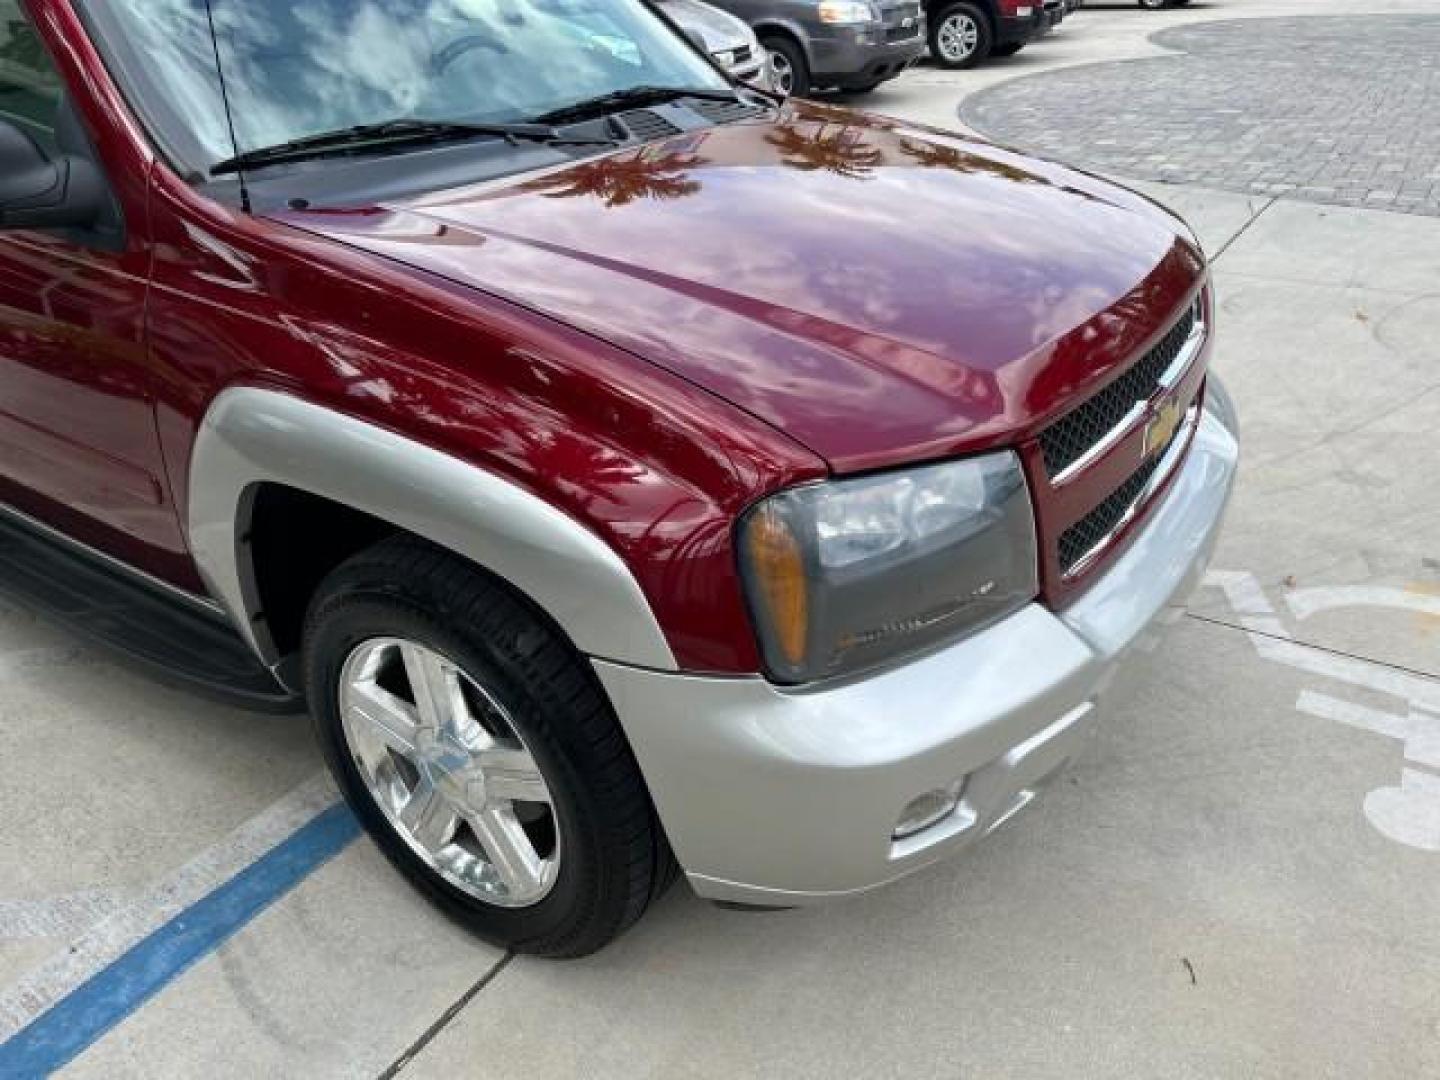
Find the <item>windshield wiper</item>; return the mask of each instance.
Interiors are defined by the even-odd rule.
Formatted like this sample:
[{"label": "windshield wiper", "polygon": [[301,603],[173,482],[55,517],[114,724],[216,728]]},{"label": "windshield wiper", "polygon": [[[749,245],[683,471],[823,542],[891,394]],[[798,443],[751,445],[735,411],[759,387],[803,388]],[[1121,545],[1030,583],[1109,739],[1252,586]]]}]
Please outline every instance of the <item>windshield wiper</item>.
[{"label": "windshield wiper", "polygon": [[688,97],[714,101],[733,102],[740,99],[736,91],[710,88],[639,85],[589,98],[549,111],[533,119],[533,123],[544,125],[590,118],[628,107],[637,107],[676,100]]},{"label": "windshield wiper", "polygon": [[375,148],[418,144],[479,136],[492,136],[516,144],[522,141],[562,145],[616,145],[616,140],[605,137],[566,136],[544,122],[501,124],[414,119],[397,119],[321,133],[241,153],[217,163],[209,169],[212,175],[220,175],[251,167],[349,154]]}]

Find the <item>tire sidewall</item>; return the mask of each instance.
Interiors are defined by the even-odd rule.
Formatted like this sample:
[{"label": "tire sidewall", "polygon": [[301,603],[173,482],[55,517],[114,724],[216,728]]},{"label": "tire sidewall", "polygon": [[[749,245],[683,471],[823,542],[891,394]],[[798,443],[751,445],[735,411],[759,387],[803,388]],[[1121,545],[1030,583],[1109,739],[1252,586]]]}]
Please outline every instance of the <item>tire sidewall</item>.
[{"label": "tire sidewall", "polygon": [[774,35],[762,39],[762,46],[771,52],[781,53],[790,65],[792,74],[792,88],[787,96],[802,97],[808,95],[812,88],[808,62],[801,47],[788,38]]}]

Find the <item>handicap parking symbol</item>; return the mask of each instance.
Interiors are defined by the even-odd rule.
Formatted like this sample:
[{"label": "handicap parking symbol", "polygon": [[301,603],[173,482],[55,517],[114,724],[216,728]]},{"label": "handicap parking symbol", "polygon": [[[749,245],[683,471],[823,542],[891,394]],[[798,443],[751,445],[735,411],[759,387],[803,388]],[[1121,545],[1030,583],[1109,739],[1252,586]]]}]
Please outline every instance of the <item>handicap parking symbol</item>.
[{"label": "handicap parking symbol", "polygon": [[[1425,852],[1440,852],[1440,680],[1351,656],[1336,655],[1298,643],[1252,573],[1216,570],[1206,580],[1223,591],[1261,657],[1318,677],[1323,682],[1300,692],[1295,707],[1302,713],[1338,722],[1399,742],[1405,758],[1397,783],[1376,788],[1363,796],[1362,809],[1369,824],[1388,839]],[[1440,620],[1440,596],[1407,589],[1359,586],[1290,589],[1284,601],[1292,618],[1301,621],[1319,612],[1355,608],[1390,610]],[[1384,694],[1398,704],[1395,710],[1380,709],[1330,694],[1327,689],[1337,683]]]}]

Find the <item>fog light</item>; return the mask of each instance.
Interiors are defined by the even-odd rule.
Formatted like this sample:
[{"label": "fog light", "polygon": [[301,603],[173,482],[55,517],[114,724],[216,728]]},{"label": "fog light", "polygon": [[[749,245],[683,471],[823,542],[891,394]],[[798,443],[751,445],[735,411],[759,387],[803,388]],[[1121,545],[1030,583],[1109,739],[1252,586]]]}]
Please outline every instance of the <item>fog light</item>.
[{"label": "fog light", "polygon": [[938,823],[953,813],[958,804],[963,787],[963,780],[955,782],[947,787],[931,790],[915,798],[905,807],[893,833],[893,840],[902,840],[918,833]]}]

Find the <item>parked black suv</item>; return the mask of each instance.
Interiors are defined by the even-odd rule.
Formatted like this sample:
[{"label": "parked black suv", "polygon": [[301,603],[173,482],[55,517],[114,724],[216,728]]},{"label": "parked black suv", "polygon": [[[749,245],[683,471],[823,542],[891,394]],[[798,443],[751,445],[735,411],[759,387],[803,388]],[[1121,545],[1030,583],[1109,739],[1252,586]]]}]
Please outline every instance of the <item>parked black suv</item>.
[{"label": "parked black suv", "polygon": [[1049,27],[1042,0],[926,0],[930,50],[939,66],[953,69],[973,67],[992,56],[1003,57],[1015,54],[1032,38]]},{"label": "parked black suv", "polygon": [[749,23],[772,56],[772,84],[777,91],[801,96],[813,89],[836,88],[851,91],[867,91],[896,76],[924,55],[926,46],[924,14],[920,0],[708,0]]}]

